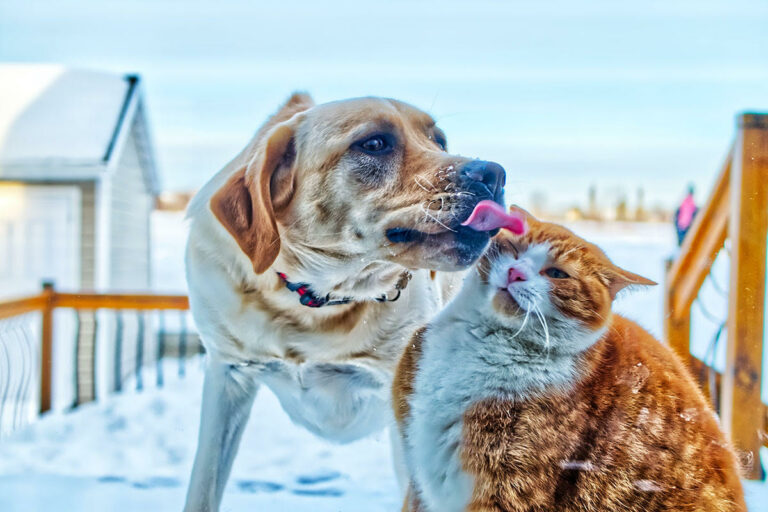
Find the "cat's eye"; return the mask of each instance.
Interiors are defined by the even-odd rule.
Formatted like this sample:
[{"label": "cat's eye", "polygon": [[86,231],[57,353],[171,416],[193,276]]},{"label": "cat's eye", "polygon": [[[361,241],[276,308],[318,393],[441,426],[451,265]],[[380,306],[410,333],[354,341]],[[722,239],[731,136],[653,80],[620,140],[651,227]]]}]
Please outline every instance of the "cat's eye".
[{"label": "cat's eye", "polygon": [[549,277],[555,279],[565,279],[571,277],[567,273],[562,270],[555,267],[549,267],[543,272]]}]

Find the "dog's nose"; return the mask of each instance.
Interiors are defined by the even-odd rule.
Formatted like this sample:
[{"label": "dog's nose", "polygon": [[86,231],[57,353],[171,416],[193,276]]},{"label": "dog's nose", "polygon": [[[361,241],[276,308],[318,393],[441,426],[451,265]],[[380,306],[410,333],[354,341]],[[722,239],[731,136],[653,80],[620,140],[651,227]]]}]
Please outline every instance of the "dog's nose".
[{"label": "dog's nose", "polygon": [[523,282],[528,280],[524,272],[519,269],[513,267],[508,270],[508,284],[515,282]]},{"label": "dog's nose", "polygon": [[461,177],[465,177],[474,182],[481,183],[486,186],[491,195],[495,199],[499,199],[505,184],[505,178],[506,174],[504,168],[497,163],[488,161],[478,160],[468,162],[460,170]]}]

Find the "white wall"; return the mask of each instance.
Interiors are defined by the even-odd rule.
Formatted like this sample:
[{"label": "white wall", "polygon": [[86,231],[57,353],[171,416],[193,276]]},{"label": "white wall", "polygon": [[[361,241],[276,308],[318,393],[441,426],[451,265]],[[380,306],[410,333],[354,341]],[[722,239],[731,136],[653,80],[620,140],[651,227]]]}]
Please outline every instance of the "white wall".
[{"label": "white wall", "polygon": [[110,257],[109,288],[115,290],[147,290],[151,284],[150,245],[150,214],[153,207],[153,199],[147,190],[140,162],[136,137],[136,127],[133,126],[118,161],[111,183]]}]

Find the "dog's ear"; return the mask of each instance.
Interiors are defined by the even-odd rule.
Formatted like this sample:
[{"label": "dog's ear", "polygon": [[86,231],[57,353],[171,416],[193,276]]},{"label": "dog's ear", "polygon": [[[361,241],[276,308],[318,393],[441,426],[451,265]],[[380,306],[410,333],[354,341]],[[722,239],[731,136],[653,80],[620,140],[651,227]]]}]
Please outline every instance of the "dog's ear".
[{"label": "dog's ear", "polygon": [[210,204],[211,210],[219,221],[235,239],[243,252],[251,259],[255,273],[260,274],[269,268],[277,257],[281,246],[276,219],[276,214],[289,203],[293,195],[293,172],[295,160],[294,131],[297,119],[293,118],[279,124],[266,134],[266,141],[262,143],[248,164],[237,171],[212,198]]},{"label": "dog's ear", "polygon": [[258,131],[255,139],[258,140],[264,136],[273,128],[277,125],[290,119],[297,113],[307,110],[315,105],[314,101],[308,93],[304,92],[294,92],[263,125]]}]

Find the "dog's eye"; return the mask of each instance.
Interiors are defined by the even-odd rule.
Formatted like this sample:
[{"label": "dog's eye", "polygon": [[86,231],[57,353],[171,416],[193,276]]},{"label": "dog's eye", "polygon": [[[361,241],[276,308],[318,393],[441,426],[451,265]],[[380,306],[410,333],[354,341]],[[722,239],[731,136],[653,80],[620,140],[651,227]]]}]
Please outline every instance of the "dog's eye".
[{"label": "dog's eye", "polygon": [[353,147],[361,151],[370,155],[380,155],[388,153],[392,150],[394,145],[391,137],[384,134],[376,134],[355,143]]},{"label": "dog's eye", "polygon": [[554,279],[565,279],[571,277],[567,273],[559,269],[554,267],[550,267],[543,272],[548,276]]},{"label": "dog's eye", "polygon": [[434,142],[439,146],[442,151],[446,151],[447,149],[447,141],[444,135],[439,132],[436,132],[433,137]]}]

